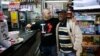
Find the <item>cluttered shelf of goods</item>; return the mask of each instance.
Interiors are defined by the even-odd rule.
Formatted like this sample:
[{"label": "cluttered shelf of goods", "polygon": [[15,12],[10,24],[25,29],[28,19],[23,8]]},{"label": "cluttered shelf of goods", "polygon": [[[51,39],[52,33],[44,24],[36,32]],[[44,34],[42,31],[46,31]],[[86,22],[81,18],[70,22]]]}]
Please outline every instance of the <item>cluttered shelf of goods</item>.
[{"label": "cluttered shelf of goods", "polygon": [[97,52],[100,47],[100,15],[91,14],[87,14],[83,15],[85,14],[81,15],[83,14],[79,15],[81,14],[76,14],[76,17],[75,15],[77,22],[77,23],[79,26],[83,34],[83,40],[82,45],[83,49],[82,56],[96,56],[98,55],[95,55],[99,53]]},{"label": "cluttered shelf of goods", "polygon": [[83,35],[83,37],[88,36],[95,36],[100,37],[100,35],[90,35],[86,34],[88,35]]}]

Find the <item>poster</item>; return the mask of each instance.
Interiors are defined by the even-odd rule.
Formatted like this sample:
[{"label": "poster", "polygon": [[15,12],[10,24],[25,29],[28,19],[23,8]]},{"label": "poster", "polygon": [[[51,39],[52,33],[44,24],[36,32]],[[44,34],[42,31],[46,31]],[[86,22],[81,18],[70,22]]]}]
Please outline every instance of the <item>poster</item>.
[{"label": "poster", "polygon": [[19,28],[18,17],[18,12],[16,11],[12,11],[10,12],[11,18],[12,29],[13,28]]},{"label": "poster", "polygon": [[11,14],[11,23],[18,23],[18,12],[16,11],[12,11],[10,12]]},{"label": "poster", "polygon": [[18,10],[20,7],[20,2],[16,1],[12,2],[11,1],[8,5],[8,11]]}]

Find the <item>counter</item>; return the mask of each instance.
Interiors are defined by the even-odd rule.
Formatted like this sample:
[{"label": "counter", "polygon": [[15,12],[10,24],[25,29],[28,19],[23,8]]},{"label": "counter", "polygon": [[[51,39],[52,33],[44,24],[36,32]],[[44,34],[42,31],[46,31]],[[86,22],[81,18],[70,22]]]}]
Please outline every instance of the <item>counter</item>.
[{"label": "counter", "polygon": [[40,33],[38,31],[34,31],[32,32],[28,32],[20,33],[19,37],[24,38],[24,41],[20,43],[12,45],[12,46],[7,49],[2,53],[1,52],[0,56],[39,56],[40,54],[39,48],[40,42]]}]

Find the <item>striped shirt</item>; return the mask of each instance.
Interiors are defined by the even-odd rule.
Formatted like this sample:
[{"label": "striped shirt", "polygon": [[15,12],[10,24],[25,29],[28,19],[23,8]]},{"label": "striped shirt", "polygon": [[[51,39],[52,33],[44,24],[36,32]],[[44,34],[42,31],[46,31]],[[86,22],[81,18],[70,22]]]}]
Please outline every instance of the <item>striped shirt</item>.
[{"label": "striped shirt", "polygon": [[59,39],[58,37],[59,43],[59,45],[60,49],[59,49],[61,52],[68,53],[72,52],[73,48],[73,43],[72,45],[71,37],[69,36],[67,24],[66,22],[62,22],[64,23],[60,23],[58,29],[58,33]]}]

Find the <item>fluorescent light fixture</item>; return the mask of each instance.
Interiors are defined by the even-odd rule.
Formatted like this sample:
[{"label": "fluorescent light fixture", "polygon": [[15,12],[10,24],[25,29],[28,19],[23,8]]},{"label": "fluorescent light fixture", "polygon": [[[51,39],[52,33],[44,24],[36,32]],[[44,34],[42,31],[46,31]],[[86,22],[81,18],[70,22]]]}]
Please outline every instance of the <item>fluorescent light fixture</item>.
[{"label": "fluorescent light fixture", "polygon": [[1,4],[9,4],[11,2],[7,1],[1,1]]},{"label": "fluorescent light fixture", "polygon": [[91,6],[81,7],[74,7],[74,10],[79,10],[90,9],[100,9],[100,5],[93,5],[95,6]]},{"label": "fluorescent light fixture", "polygon": [[46,3],[57,2],[69,2],[67,1],[45,1]]},{"label": "fluorescent light fixture", "polygon": [[84,0],[80,1],[71,1],[74,3],[89,3],[98,2],[95,0]]}]

